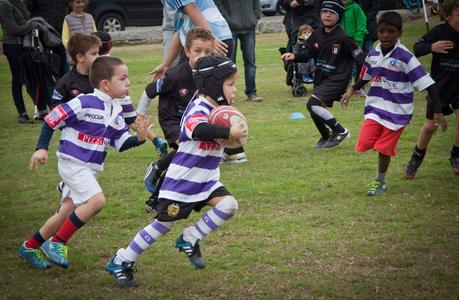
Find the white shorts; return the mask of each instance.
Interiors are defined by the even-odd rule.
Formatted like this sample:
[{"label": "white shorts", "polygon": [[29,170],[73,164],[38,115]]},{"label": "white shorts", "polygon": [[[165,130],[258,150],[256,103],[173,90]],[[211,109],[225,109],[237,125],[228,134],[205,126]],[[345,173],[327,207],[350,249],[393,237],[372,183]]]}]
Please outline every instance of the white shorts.
[{"label": "white shorts", "polygon": [[85,203],[96,194],[103,191],[97,181],[96,176],[100,173],[86,166],[78,164],[67,159],[59,158],[58,161],[58,171],[62,179],[65,184],[62,191],[61,203],[67,197],[71,198],[75,206],[79,206]]}]

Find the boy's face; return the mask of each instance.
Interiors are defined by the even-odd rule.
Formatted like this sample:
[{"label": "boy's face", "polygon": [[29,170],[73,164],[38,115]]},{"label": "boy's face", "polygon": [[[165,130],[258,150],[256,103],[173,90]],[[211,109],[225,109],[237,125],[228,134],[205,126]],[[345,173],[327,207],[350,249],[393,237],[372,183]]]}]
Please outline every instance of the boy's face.
[{"label": "boy's face", "polygon": [[86,6],[86,1],[84,0],[73,0],[71,5],[74,12],[79,13],[83,12]]},{"label": "boy's face", "polygon": [[77,54],[77,64],[78,64],[85,67],[89,70],[93,63],[99,56],[98,51],[99,53],[99,46],[97,45],[93,46],[88,50],[88,51],[83,54]]},{"label": "boy's face", "polygon": [[306,40],[311,36],[312,32],[309,30],[305,30],[301,32],[299,38],[305,40]]},{"label": "boy's face", "polygon": [[336,25],[338,20],[338,16],[333,12],[329,10],[323,10],[321,14],[320,15],[322,23],[325,27],[332,27]]},{"label": "boy's face", "polygon": [[130,82],[128,78],[128,69],[126,65],[119,65],[115,67],[115,68],[113,77],[109,80],[108,79],[106,85],[108,90],[104,91],[114,99],[121,99],[125,98],[128,94],[128,89],[130,85]]},{"label": "boy's face", "polygon": [[235,85],[238,78],[238,77],[237,73],[236,73],[226,79],[223,84],[223,91],[224,95],[227,100],[229,105],[231,105],[235,97],[236,87]]},{"label": "boy's face", "polygon": [[457,32],[459,32],[459,7],[457,7],[451,12],[453,13],[449,16],[446,16],[445,19],[448,24]]},{"label": "boy's face", "polygon": [[378,38],[383,48],[392,48],[397,42],[401,35],[401,31],[398,30],[395,26],[389,25],[383,23],[378,26]]},{"label": "boy's face", "polygon": [[189,60],[190,68],[194,68],[196,63],[199,58],[210,56],[212,53],[213,45],[212,41],[208,40],[198,39],[196,39],[191,42],[191,46],[189,48],[185,48],[185,53]]}]

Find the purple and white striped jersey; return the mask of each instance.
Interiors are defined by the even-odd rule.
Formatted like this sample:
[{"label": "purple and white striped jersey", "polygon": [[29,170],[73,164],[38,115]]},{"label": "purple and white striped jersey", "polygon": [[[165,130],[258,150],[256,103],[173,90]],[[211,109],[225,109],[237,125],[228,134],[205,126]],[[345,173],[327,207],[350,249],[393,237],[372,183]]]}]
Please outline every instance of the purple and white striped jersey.
[{"label": "purple and white striped jersey", "polygon": [[208,198],[213,191],[223,185],[220,181],[219,163],[223,154],[223,147],[216,142],[210,141],[193,140],[192,135],[194,130],[199,123],[208,123],[208,117],[210,112],[215,106],[202,97],[199,97],[189,103],[183,116],[181,122],[181,131],[179,137],[179,147],[169,167],[159,193],[159,198],[163,198],[176,201],[189,203],[202,201]]},{"label": "purple and white striped jersey", "polygon": [[409,124],[413,113],[413,94],[414,88],[420,91],[425,89],[435,82],[426,71],[416,57],[402,44],[398,41],[393,50],[383,56],[381,49],[381,43],[369,52],[366,59],[360,75],[361,79],[371,81],[370,88],[366,98],[364,111],[365,119],[371,119],[392,130],[397,130]]},{"label": "purple and white striped jersey", "polygon": [[130,135],[122,113],[122,107],[117,102],[113,102],[111,97],[96,88],[93,93],[81,95],[65,103],[63,103],[54,108],[44,119],[52,129],[62,128],[57,154],[58,158],[63,158],[71,160],[79,164],[83,164],[96,171],[102,171],[105,157],[106,157],[108,146],[112,146],[119,150],[123,144]]},{"label": "purple and white striped jersey", "polygon": [[126,118],[132,118],[137,116],[137,114],[132,103],[130,96],[129,95],[122,99],[116,99],[112,100],[114,101],[121,105],[122,109],[123,117]]}]

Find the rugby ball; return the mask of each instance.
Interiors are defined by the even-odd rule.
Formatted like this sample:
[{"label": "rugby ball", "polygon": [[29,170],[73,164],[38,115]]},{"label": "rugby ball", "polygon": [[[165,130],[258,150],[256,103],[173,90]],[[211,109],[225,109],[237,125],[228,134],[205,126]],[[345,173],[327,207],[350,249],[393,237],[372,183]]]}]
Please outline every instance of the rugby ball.
[{"label": "rugby ball", "polygon": [[[215,108],[210,112],[209,119],[210,124],[223,126],[230,127],[235,126],[241,124],[248,130],[247,122],[245,118],[241,112],[237,109],[231,106],[224,105],[220,105]],[[219,139],[215,141],[227,148],[237,148],[245,144],[248,136],[244,137],[240,142],[230,139]]]}]

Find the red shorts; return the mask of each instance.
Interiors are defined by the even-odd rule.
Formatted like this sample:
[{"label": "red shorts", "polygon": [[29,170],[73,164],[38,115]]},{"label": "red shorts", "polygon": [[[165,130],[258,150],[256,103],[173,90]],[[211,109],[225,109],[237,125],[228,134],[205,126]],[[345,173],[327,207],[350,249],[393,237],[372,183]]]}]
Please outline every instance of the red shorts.
[{"label": "red shorts", "polygon": [[396,156],[396,148],[399,140],[404,128],[401,128],[395,131],[387,128],[379,123],[371,119],[365,119],[360,130],[359,136],[354,149],[358,152],[364,152],[370,149],[374,149],[374,150],[387,156]]}]

